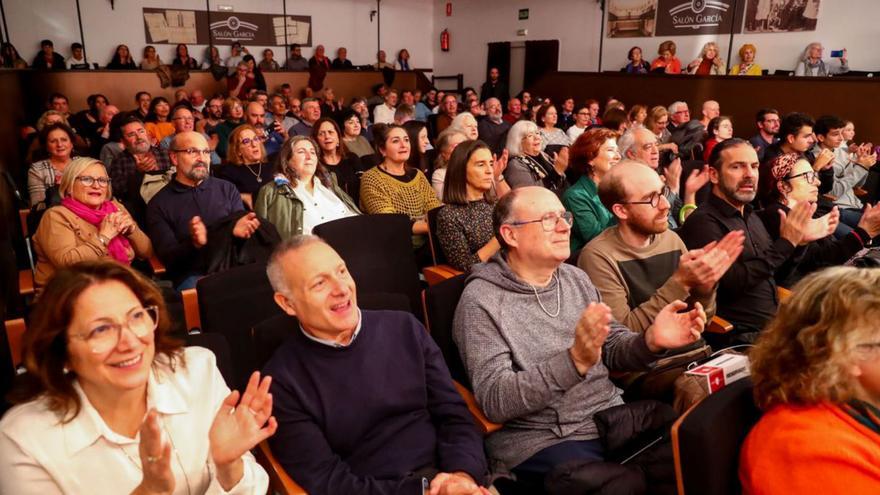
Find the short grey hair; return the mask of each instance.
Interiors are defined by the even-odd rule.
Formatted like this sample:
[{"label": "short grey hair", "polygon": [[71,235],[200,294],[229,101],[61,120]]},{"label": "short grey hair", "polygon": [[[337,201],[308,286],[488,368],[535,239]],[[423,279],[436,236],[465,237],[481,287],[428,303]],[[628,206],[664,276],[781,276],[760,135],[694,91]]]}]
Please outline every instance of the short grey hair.
[{"label": "short grey hair", "polygon": [[528,120],[520,120],[513,125],[509,130],[506,143],[506,147],[511,157],[520,156],[522,155],[522,141],[526,135],[538,132],[538,127],[536,123]]},{"label": "short grey hair", "polygon": [[322,243],[326,245],[326,241],[315,235],[298,235],[281,242],[272,253],[267,265],[266,273],[270,283],[274,291],[280,293],[289,299],[291,295],[282,262],[282,258],[289,253],[297,250],[305,246],[316,243]]},{"label": "short grey hair", "polygon": [[619,153],[622,158],[628,158],[627,152],[633,150],[635,145],[636,139],[635,135],[636,129],[633,128],[628,130],[621,135],[617,140],[618,150],[619,148]]},{"label": "short grey hair", "polygon": [[688,105],[686,102],[682,101],[676,101],[669,105],[669,106],[667,110],[670,116],[676,113],[679,106],[683,105],[687,107]]}]

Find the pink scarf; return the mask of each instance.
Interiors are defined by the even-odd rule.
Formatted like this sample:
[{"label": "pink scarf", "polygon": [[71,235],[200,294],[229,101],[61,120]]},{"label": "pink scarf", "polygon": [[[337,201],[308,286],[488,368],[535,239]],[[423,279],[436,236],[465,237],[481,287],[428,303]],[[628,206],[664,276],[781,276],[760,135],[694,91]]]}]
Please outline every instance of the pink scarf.
[{"label": "pink scarf", "polygon": [[[60,203],[85,221],[97,227],[106,216],[119,210],[115,206],[111,201],[105,201],[98,209],[94,209],[85,205],[72,197],[65,197]],[[127,265],[131,263],[128,252],[131,245],[127,238],[121,235],[117,235],[111,240],[107,246],[108,252],[113,259]]]}]

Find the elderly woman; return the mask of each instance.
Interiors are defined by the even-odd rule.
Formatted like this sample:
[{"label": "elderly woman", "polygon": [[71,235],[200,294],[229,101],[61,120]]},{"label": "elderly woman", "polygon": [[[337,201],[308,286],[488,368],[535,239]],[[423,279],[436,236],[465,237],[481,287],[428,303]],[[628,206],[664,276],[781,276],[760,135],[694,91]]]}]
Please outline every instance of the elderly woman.
[{"label": "elderly woman", "polygon": [[318,144],[318,156],[319,162],[325,171],[333,174],[338,185],[356,204],[359,199],[360,176],[363,172],[360,160],[357,155],[349,152],[345,144],[340,138],[340,129],[333,119],[325,117],[315,122],[312,128],[311,139]]},{"label": "elderly woman", "polygon": [[141,231],[128,212],[120,203],[112,200],[112,192],[105,166],[94,158],[77,158],[67,165],[61,178],[59,189],[61,204],[46,211],[33,238],[37,259],[35,281],[36,286],[43,286],[59,268],[66,267],[83,260],[112,260],[129,265],[134,257],[145,259],[153,255],[150,239]]},{"label": "elderly woman", "polygon": [[634,45],[628,52],[627,58],[629,61],[622,71],[631,74],[645,74],[651,71],[650,65],[642,56],[642,51],[640,47]]},{"label": "elderly woman", "polygon": [[478,139],[478,124],[474,115],[468,112],[463,112],[454,117],[448,128],[462,133],[470,140],[474,140]]},{"label": "elderly woman", "polygon": [[676,56],[676,45],[672,40],[668,40],[661,43],[658,48],[658,56],[651,64],[651,71],[660,71],[669,74],[681,74],[681,62]]},{"label": "elderly woman", "polygon": [[493,232],[492,217],[496,196],[495,191],[497,181],[501,179],[501,172],[496,170],[495,163],[491,152],[487,145],[481,141],[467,141],[457,146],[449,161],[445,182],[443,201],[445,205],[437,214],[437,237],[448,262],[458,270],[467,271],[472,265],[485,261],[499,250],[500,246]]},{"label": "elderly woman", "polygon": [[247,123],[235,128],[229,138],[225,164],[214,167],[214,176],[233,183],[241,194],[242,200],[249,208],[253,209],[253,198],[263,185],[271,181],[273,176],[272,168],[267,159],[262,137],[258,134],[257,129]]},{"label": "elderly woman", "polygon": [[257,196],[255,211],[259,216],[268,220],[275,226],[283,239],[288,239],[298,235],[311,233],[314,227],[323,223],[355,215],[361,214],[353,200],[337,185],[335,176],[326,172],[318,157],[318,146],[311,138],[304,136],[293,136],[287,140],[279,154],[276,166],[276,173],[274,181],[262,187]]},{"label": "elderly woman", "polygon": [[677,145],[671,141],[671,134],[668,128],[669,118],[667,108],[662,106],[654,106],[649,112],[644,124],[646,128],[654,133],[659,144],[658,149],[661,151],[670,151],[674,153],[678,152]]},{"label": "elderly woman", "polygon": [[437,151],[437,155],[435,159],[434,168],[431,178],[431,184],[435,191],[438,198],[443,198],[443,192],[445,181],[446,169],[450,158],[455,148],[461,143],[468,140],[468,136],[459,131],[447,129],[438,135],[435,145]]},{"label": "elderly woman", "polygon": [[152,282],[125,265],[91,260],[59,271],[46,287],[34,309],[24,338],[23,359],[27,372],[12,409],[0,420],[0,492],[23,494],[71,493],[108,494],[186,494],[225,493],[247,495],[266,494],[268,476],[249,451],[277,430],[269,387],[272,379],[253,374],[244,393],[230,392],[217,368],[213,352],[198,347],[182,348],[180,342],[169,339],[170,320],[161,294]]},{"label": "elderly woman", "polygon": [[[795,205],[802,202],[816,203],[819,198],[818,188],[819,182],[818,174],[806,159],[797,153],[785,153],[762,165],[759,175],[758,193],[763,209],[757,212],[772,239],[778,239],[780,235],[780,213],[788,214]],[[869,244],[870,240],[880,234],[880,205],[872,206],[868,205],[856,227],[840,239],[830,236],[824,236],[807,244],[804,248],[803,253],[783,263],[776,271],[775,278],[779,285],[790,287],[807,274],[824,267],[843,264],[864,247]],[[815,228],[826,228],[836,226],[839,214],[835,210],[826,217],[813,220]]]},{"label": "elderly woman", "polygon": [[[47,191],[59,185],[65,168],[70,164],[73,150],[74,132],[70,127],[62,123],[55,123],[43,127],[39,134],[39,144],[48,158],[32,163],[28,171],[28,189],[31,208],[47,200]],[[52,198],[48,198],[51,202]]]},{"label": "elderly woman", "polygon": [[762,75],[762,70],[761,66],[755,63],[756,49],[754,45],[746,43],[740,48],[738,54],[740,61],[740,63],[732,67],[729,73],[731,75],[758,76]]},{"label": "elderly woman", "polygon": [[849,71],[847,56],[847,50],[843,49],[839,64],[827,64],[822,59],[824,48],[821,43],[813,42],[806,47],[795,70],[795,76],[808,76],[823,77],[831,75],[845,73]]},{"label": "elderly woman", "polygon": [[703,75],[724,75],[726,71],[724,60],[720,57],[718,47],[715,42],[707,42],[702,48],[699,57],[694,60],[688,65],[687,70],[688,74]]},{"label": "elderly woman", "polygon": [[541,137],[542,151],[549,145],[554,145],[571,146],[571,141],[566,133],[557,126],[558,120],[558,113],[556,107],[551,104],[545,104],[540,107],[536,114],[536,123],[539,127],[539,133]]},{"label": "elderly woman", "polygon": [[428,231],[427,212],[439,206],[440,202],[423,173],[407,165],[412,145],[404,128],[393,124],[374,129],[376,150],[384,157],[382,163],[365,172],[361,178],[360,203],[363,210],[366,214],[400,213],[408,215],[412,221],[413,247],[418,250],[425,246]]},{"label": "elderly woman", "polygon": [[750,355],[755,401],[764,413],[748,435],[741,450],[739,472],[744,494],[874,494],[880,484],[880,333],[876,324],[880,317],[880,270],[836,267],[808,276],[795,287],[791,298],[782,303],[776,316],[763,331]]},{"label": "elderly woman", "polygon": [[512,126],[508,134],[506,148],[509,153],[510,159],[502,177],[512,189],[527,186],[543,186],[560,196],[567,186],[566,177],[566,171],[568,163],[563,154],[558,154],[554,160],[542,151],[542,139],[536,124],[530,121],[520,121]]},{"label": "elderly woman", "polygon": [[717,144],[733,137],[733,128],[731,118],[727,116],[718,116],[710,120],[707,126],[707,138],[704,144],[704,151],[703,160],[708,163],[712,151]]},{"label": "elderly woman", "polygon": [[602,128],[596,128],[587,131],[578,138],[569,151],[571,166],[580,172],[581,176],[575,184],[564,193],[562,202],[566,209],[573,214],[574,220],[570,238],[571,253],[575,253],[606,228],[614,224],[614,217],[602,204],[598,196],[598,186],[605,174],[621,159],[616,142],[617,132]]},{"label": "elderly woman", "polygon": [[340,114],[339,118],[342,132],[343,130],[342,141],[349,152],[353,153],[359,157],[367,156],[375,152],[369,141],[361,134],[362,128],[361,119],[359,114],[353,110],[347,109]]}]

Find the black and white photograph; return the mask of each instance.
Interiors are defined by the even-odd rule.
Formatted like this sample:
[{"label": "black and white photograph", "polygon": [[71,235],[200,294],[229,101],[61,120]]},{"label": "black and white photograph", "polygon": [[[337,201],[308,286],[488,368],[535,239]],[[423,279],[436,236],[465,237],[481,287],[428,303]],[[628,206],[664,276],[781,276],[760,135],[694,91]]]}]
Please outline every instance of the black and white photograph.
[{"label": "black and white photograph", "polygon": [[745,31],[753,33],[773,32],[815,31],[819,10],[820,0],[749,0],[746,13]]}]

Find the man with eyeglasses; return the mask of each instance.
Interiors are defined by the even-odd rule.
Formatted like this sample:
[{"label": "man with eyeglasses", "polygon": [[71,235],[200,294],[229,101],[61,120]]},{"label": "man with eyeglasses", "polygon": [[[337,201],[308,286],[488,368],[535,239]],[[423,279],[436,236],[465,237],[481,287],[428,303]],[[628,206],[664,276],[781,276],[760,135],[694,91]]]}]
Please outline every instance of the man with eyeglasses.
[{"label": "man with eyeglasses", "polygon": [[511,125],[502,119],[502,105],[499,99],[492,97],[485,101],[486,113],[486,117],[478,120],[478,131],[479,139],[485,142],[489,147],[491,151],[500,157],[504,150],[508,133],[511,127]]},{"label": "man with eyeglasses", "polygon": [[168,154],[165,150],[157,146],[152,146],[143,122],[135,116],[127,116],[120,126],[122,142],[125,149],[120,155],[113,159],[109,168],[109,174],[111,178],[114,197],[124,204],[138,222],[142,224],[145,204],[140,195],[140,187],[146,174],[160,174],[168,170],[171,164]]},{"label": "man with eyeglasses", "polygon": [[710,316],[714,313],[716,284],[742,251],[744,236],[740,231],[729,232],[721,241],[690,252],[676,233],[669,229],[667,218],[671,209],[667,199],[668,189],[656,172],[646,165],[625,159],[618,163],[603,179],[598,188],[599,197],[603,204],[617,219],[617,225],[608,228],[586,245],[579,256],[578,265],[588,274],[611,309],[614,317],[632,330],[643,332],[648,328],[660,310],[674,300],[700,302]]},{"label": "man with eyeglasses", "polygon": [[758,111],[755,118],[758,133],[750,138],[749,141],[756,150],[760,162],[764,163],[764,156],[766,149],[779,141],[778,135],[780,128],[780,116],[777,110],[770,108],[765,108]]},{"label": "man with eyeglasses", "polygon": [[670,133],[680,126],[685,124],[691,120],[688,105],[686,102],[680,101],[676,101],[668,107],[669,122],[667,128]]},{"label": "man with eyeglasses", "polygon": [[744,243],[744,251],[720,280],[717,296],[717,315],[735,325],[733,331],[714,340],[713,347],[742,343],[752,343],[766,323],[776,312],[778,301],[774,272],[790,257],[800,255],[801,247],[812,241],[830,235],[828,218],[811,220],[817,206],[805,201],[800,203],[780,220],[780,237],[773,241],[761,220],[753,211],[751,204],[756,197],[759,175],[759,165],[755,149],[746,141],[736,137],[719,143],[713,150],[710,159],[710,180],[713,185],[712,194],[707,202],[701,205],[687,220],[678,233],[689,250],[699,249],[714,241],[721,241],[732,231],[743,231],[749,242]]},{"label": "man with eyeglasses", "polygon": [[256,138],[260,140],[263,144],[268,157],[277,154],[288,135],[287,132],[280,123],[276,125],[274,120],[271,129],[265,125],[266,115],[267,115],[263,105],[258,102],[249,102],[246,108],[245,115],[245,122],[256,129]]},{"label": "man with eyeglasses", "polygon": [[[169,150],[174,137],[180,133],[193,131],[195,126],[195,117],[188,105],[182,104],[175,106],[171,116],[171,120],[175,129],[175,133],[166,137],[161,141],[159,146],[164,150]],[[216,153],[212,153],[211,160],[211,164],[214,165],[221,163],[221,159]],[[203,134],[207,140],[207,134]]]},{"label": "man with eyeglasses", "polygon": [[568,128],[566,133],[573,144],[579,136],[584,133],[591,124],[592,114],[589,107],[585,104],[581,104],[576,107],[574,111],[574,124]]},{"label": "man with eyeglasses", "polygon": [[[603,303],[600,293],[583,271],[565,262],[570,255],[569,240],[573,218],[553,192],[541,187],[525,187],[513,190],[499,200],[493,213],[493,229],[502,249],[488,261],[473,267],[455,313],[453,335],[480,406],[490,420],[504,425],[485,439],[494,474],[514,473],[519,477],[541,482],[545,474],[567,461],[602,462],[614,455],[603,448],[594,414],[632,413],[631,417],[656,419],[653,402],[624,406],[621,393],[609,379],[609,370],[632,371],[645,370],[667,349],[674,349],[699,340],[707,317],[699,303],[684,313],[685,303],[677,300],[663,308],[645,331],[637,334],[613,319],[611,309]],[[624,478],[653,486],[672,483],[671,463],[662,463],[647,471],[664,473],[657,479],[644,480],[644,471],[637,468],[621,468]],[[631,431],[621,434],[627,439],[644,430],[642,425],[634,425]],[[621,425],[611,420],[611,431]],[[607,470],[596,474],[612,478]],[[617,480],[605,478],[611,484]]]},{"label": "man with eyeglasses", "polygon": [[[253,212],[242,214],[245,210],[240,194],[233,184],[210,176],[210,164],[211,150],[205,137],[198,133],[190,131],[176,134],[171,144],[171,160],[176,168],[174,179],[153,197],[147,208],[147,229],[155,251],[166,268],[168,275],[179,290],[195,287],[196,280],[206,273],[207,261],[202,253],[208,242],[208,231],[219,222],[236,214],[241,214],[234,224],[231,233],[236,239],[249,239],[260,226],[260,221]],[[212,231],[212,239],[217,239]]]}]

